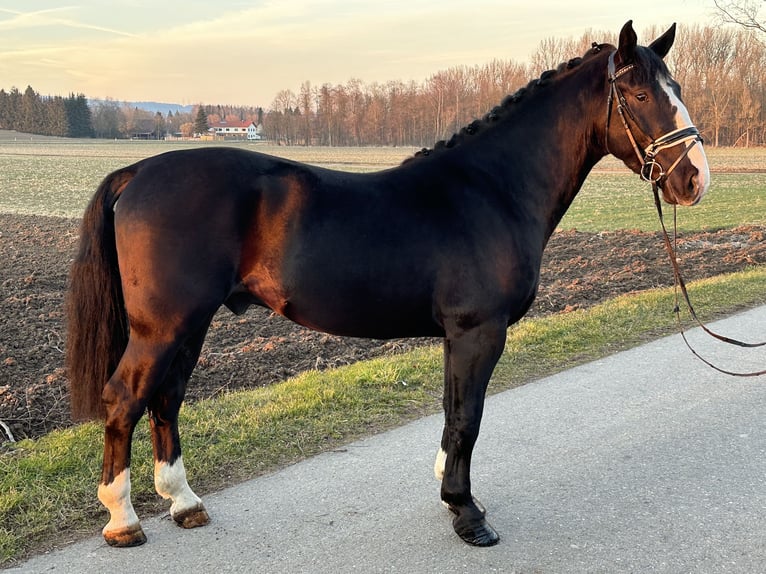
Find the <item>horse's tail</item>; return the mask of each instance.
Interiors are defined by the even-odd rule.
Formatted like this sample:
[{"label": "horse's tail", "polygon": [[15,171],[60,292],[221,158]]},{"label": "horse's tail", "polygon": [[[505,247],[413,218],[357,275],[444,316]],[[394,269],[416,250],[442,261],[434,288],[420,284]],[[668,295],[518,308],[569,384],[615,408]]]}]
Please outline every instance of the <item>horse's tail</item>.
[{"label": "horse's tail", "polygon": [[72,420],[86,420],[105,417],[105,410],[100,396],[108,379],[114,371],[127,345],[128,329],[117,258],[114,223],[114,206],[122,191],[136,173],[129,168],[115,172],[106,177],[99,187],[85,211],[80,228],[79,250],[71,268],[67,304],[68,329],[66,347],[66,361],[70,390]]}]

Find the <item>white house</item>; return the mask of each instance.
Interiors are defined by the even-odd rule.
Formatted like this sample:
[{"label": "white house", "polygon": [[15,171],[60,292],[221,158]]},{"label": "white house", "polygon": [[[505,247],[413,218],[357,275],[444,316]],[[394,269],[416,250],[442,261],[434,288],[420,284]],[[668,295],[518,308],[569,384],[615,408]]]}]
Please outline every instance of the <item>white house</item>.
[{"label": "white house", "polygon": [[215,137],[226,138],[235,138],[251,140],[261,140],[258,128],[254,122],[229,122],[223,121],[212,125],[210,129],[213,133]]}]

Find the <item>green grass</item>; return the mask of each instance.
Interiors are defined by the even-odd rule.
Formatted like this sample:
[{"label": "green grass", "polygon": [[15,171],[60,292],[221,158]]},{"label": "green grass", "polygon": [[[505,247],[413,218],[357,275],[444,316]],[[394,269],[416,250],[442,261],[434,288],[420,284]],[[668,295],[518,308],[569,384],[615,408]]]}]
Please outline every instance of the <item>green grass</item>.
[{"label": "green grass", "polygon": [[[624,229],[635,229],[643,231],[654,231],[658,229],[658,222],[651,186],[636,176],[619,173],[596,172],[591,174],[559,226],[562,229],[574,229],[591,232]],[[724,228],[747,224],[766,225],[766,173],[717,173],[712,176],[713,183],[710,190],[699,205],[692,207],[679,207],[677,211],[680,230],[689,232]],[[662,205],[668,223],[672,221],[672,207]],[[763,156],[766,167],[766,149]]]},{"label": "green grass", "polygon": [[[366,361],[331,371],[305,373],[284,383],[251,391],[237,392],[183,408],[181,427],[190,482],[201,495],[364,436],[439,410],[442,382],[441,349],[434,346],[387,358]],[[102,425],[89,423],[16,444],[0,455],[0,564],[98,531],[108,518],[96,499],[102,444]],[[490,389],[497,392],[628,347],[675,329],[673,291],[665,289],[623,296],[590,309],[533,320],[525,320],[509,330],[505,352],[498,365]],[[766,269],[753,270],[694,283],[689,288],[699,313],[707,319],[748,306],[765,303]],[[140,424],[134,441],[132,475],[134,501],[141,516],[161,511],[165,506],[153,492],[151,448],[146,424]],[[687,352],[679,341],[678,353]]]}]

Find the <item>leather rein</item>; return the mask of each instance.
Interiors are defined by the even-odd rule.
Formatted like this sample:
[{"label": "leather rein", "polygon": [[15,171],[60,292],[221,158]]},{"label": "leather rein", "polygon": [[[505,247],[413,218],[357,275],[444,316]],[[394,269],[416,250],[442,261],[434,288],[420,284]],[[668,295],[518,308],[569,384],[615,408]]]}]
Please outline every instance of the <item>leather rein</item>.
[{"label": "leather rein", "polygon": [[[635,64],[630,64],[617,69],[615,63],[616,50],[610,54],[608,66],[608,78],[610,86],[606,126],[606,147],[609,152],[608,139],[612,112],[615,102],[617,111],[629,140],[641,165],[640,175],[643,180],[652,184],[655,205],[662,229],[664,244],[672,265],[676,289],[676,303],[674,309],[680,333],[686,345],[695,356],[708,366],[723,374],[740,377],[754,377],[766,374],[766,369],[755,372],[736,372],[720,368],[700,355],[691,345],[686,336],[680,317],[679,290],[682,295],[692,319],[709,335],[723,342],[745,348],[754,348],[766,346],[766,341],[757,343],[747,343],[715,333],[706,326],[698,317],[689,297],[685,282],[681,274],[674,246],[677,238],[676,213],[674,205],[674,238],[672,243],[665,225],[659,193],[662,183],[698,143],[702,143],[702,138],[697,128],[693,126],[678,129],[652,140],[640,126],[636,117],[630,109],[617,83],[617,79],[635,68]],[[656,158],[660,151],[686,143],[685,149],[666,171]],[[643,151],[639,146],[628,121],[626,115],[630,118],[646,140],[652,141]]]}]

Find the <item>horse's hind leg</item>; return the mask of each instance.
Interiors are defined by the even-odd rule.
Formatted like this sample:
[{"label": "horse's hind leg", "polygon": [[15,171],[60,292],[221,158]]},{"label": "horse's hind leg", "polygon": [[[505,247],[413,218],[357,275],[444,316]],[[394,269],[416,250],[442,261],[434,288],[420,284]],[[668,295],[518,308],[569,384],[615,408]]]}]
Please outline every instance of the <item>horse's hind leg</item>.
[{"label": "horse's hind leg", "polygon": [[113,546],[127,547],[143,544],[146,540],[130,499],[130,466],[132,437],[136,424],[142,416],[158,382],[162,381],[177,349],[177,345],[164,345],[152,344],[137,337],[132,337],[116,370],[104,388],[102,396],[106,409],[103,468],[98,493],[99,500],[109,509],[110,519],[102,531],[106,542]]},{"label": "horse's hind leg", "polygon": [[186,529],[205,525],[209,522],[209,518],[200,498],[192,491],[188,484],[181,451],[178,427],[178,415],[185,393],[186,385],[198,359],[207,329],[207,324],[197,334],[191,337],[181,348],[177,354],[163,384],[149,403],[149,417],[152,434],[155,464],[155,486],[158,493],[164,498],[172,501],[170,512],[175,522]]},{"label": "horse's hind leg", "polygon": [[453,524],[456,533],[465,541],[472,545],[487,546],[497,543],[499,536],[486,521],[484,509],[478,505],[471,492],[470,467],[473,448],[478,437],[486,389],[494,367],[502,352],[505,341],[505,323],[485,324],[466,330],[449,331],[444,343],[445,363],[445,385],[444,394],[445,426],[440,450],[435,466],[436,476],[442,480],[441,497],[445,505],[456,515]]}]

